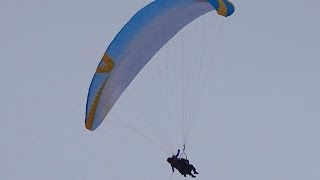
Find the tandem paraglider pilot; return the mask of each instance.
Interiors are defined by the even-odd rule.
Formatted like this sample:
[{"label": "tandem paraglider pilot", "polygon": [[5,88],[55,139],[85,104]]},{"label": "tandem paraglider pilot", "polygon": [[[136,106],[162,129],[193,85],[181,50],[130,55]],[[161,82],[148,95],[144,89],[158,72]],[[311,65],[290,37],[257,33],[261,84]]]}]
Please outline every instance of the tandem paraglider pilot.
[{"label": "tandem paraglider pilot", "polygon": [[[180,150],[178,150],[177,154],[172,156],[172,157],[167,158],[167,162],[171,165],[173,173],[175,168],[176,169],[184,176],[189,175],[194,178],[197,177],[193,174],[199,174],[198,173],[195,168],[192,164],[189,164],[189,161],[186,159],[182,157],[179,158]],[[193,170],[193,173],[192,172]]]}]

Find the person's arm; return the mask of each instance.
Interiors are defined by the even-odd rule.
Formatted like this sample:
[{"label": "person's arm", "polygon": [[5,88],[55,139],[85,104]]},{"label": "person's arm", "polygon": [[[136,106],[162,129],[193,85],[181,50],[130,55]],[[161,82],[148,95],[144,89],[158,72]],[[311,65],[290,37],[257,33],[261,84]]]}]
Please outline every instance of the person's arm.
[{"label": "person's arm", "polygon": [[178,151],[176,155],[175,154],[175,158],[179,158],[178,157],[180,153],[180,149],[178,149]]},{"label": "person's arm", "polygon": [[172,170],[172,172],[174,172],[174,168],[171,164]]}]

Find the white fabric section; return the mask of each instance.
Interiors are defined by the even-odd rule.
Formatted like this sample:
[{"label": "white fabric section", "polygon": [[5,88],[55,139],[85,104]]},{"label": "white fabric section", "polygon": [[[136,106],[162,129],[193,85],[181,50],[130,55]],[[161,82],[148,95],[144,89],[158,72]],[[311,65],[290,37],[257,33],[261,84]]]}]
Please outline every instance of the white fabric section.
[{"label": "white fabric section", "polygon": [[213,10],[213,8],[208,2],[202,2],[190,1],[178,7],[180,9],[174,8],[168,9],[168,12],[159,12],[159,16],[154,19],[150,19],[150,22],[144,25],[140,32],[135,35],[127,46],[123,51],[116,61],[115,67],[109,77],[106,85],[103,91],[96,113],[95,119],[93,125],[93,129],[99,126],[105,117],[126,88],[144,66],[155,54],[167,42],[182,28],[193,20],[206,13]]}]

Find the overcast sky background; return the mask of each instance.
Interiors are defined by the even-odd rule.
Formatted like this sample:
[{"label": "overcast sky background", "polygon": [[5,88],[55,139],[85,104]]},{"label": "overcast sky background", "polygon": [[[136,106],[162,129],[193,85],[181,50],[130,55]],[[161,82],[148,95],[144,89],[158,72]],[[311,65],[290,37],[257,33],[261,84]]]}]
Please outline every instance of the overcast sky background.
[{"label": "overcast sky background", "polygon": [[[90,132],[84,128],[84,118],[86,98],[89,84],[96,67],[104,51],[115,35],[134,13],[151,1],[143,0],[119,1],[97,0],[93,1],[1,0],[0,5],[0,93],[0,117],[1,121],[0,140],[0,180],[41,180],[93,180],[111,179],[116,180],[131,179],[154,180],[170,178],[171,169],[158,149],[140,136],[122,128],[115,128],[108,131],[102,127],[100,131]],[[213,73],[204,92],[206,97],[201,102],[200,119],[211,119],[197,124],[192,131],[189,142],[188,154],[201,173],[196,179],[243,180],[303,180],[320,180],[320,130],[320,87],[319,83],[320,25],[318,10],[320,5],[318,0],[246,1],[233,0],[237,10],[233,16],[225,20],[220,45],[217,51]],[[124,100],[117,107],[119,113],[130,112]],[[175,173],[172,179],[184,179]]]}]

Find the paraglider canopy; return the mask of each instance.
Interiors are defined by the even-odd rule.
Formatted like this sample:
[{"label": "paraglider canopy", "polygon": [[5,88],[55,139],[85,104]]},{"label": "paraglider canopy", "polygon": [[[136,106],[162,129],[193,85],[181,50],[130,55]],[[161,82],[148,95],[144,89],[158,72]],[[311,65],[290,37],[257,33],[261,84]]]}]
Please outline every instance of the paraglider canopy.
[{"label": "paraglider canopy", "polygon": [[226,17],[231,15],[234,11],[234,7],[232,3],[227,0],[156,0],[146,6],[136,13],[117,35],[111,43],[104,54],[97,68],[91,83],[87,99],[85,124],[86,128],[93,131],[100,125],[116,102],[127,87],[144,66],[175,34],[188,24],[199,17],[211,11],[216,10],[218,14]]}]

